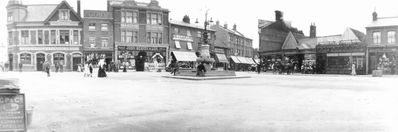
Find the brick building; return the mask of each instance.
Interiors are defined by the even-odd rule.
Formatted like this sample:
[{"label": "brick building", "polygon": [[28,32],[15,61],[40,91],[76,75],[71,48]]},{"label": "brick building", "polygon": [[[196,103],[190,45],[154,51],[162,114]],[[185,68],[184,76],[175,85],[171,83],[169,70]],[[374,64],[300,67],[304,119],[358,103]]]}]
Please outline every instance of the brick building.
[{"label": "brick building", "polygon": [[226,55],[226,56],[230,62],[231,69],[238,70],[248,70],[249,65],[253,65],[256,63],[253,61],[254,53],[254,49],[252,43],[252,39],[248,38],[241,33],[237,30],[237,25],[233,25],[233,29],[229,29],[227,24],[224,24],[224,26],[219,25],[221,24],[217,20],[216,24],[211,26],[211,30],[212,29],[216,31],[216,38],[214,46],[214,50],[216,54],[222,54]]},{"label": "brick building", "polygon": [[[203,42],[203,37],[202,37],[205,30],[203,26],[195,23],[191,23],[189,16],[184,16],[183,20],[182,21],[174,20],[170,20],[171,27],[170,44],[170,52],[176,57],[177,61],[180,61],[187,62],[192,66],[194,66],[194,61],[195,63],[197,58],[196,56],[196,52],[199,52],[200,47]],[[208,39],[211,46],[210,50],[213,51],[214,47],[215,34],[215,30],[207,29],[208,34],[209,38]]]},{"label": "brick building", "polygon": [[373,15],[373,19],[371,23],[366,27],[367,49],[368,47],[367,62],[367,73],[372,73],[372,71],[378,69],[383,70],[383,74],[397,74],[398,66],[397,68],[398,62],[398,43],[396,39],[398,34],[397,35],[398,29],[398,17],[378,17],[378,15],[375,11],[372,15]]},{"label": "brick building", "polygon": [[155,60],[159,62],[160,66],[163,67],[168,58],[167,53],[168,53],[169,35],[170,30],[169,23],[169,10],[163,8],[159,6],[159,2],[155,0],[151,0],[150,3],[144,3],[131,0],[122,1],[118,0],[108,0],[108,11],[112,12],[114,23],[114,29],[115,55],[114,59],[133,67],[137,65],[137,59],[143,60],[140,56],[146,60],[139,62],[140,67],[144,62],[146,68],[151,68]]},{"label": "brick building", "polygon": [[[82,42],[81,44],[82,20],[79,12],[75,11],[66,1],[63,1],[58,4],[43,4],[25,5],[19,0],[9,0],[6,8],[7,10],[8,47],[8,60],[10,64],[10,70],[17,69],[22,64],[22,70],[35,70],[39,71],[43,70],[43,62],[48,61],[52,64],[52,69],[58,63],[63,69],[68,71],[73,70],[74,65],[81,63],[82,59]],[[78,0],[78,10],[80,10],[80,1]]]},{"label": "brick building", "polygon": [[115,56],[114,53],[115,49],[114,51],[113,26],[113,17],[111,12],[105,11],[85,10],[84,12],[83,27],[83,46],[84,60],[86,61],[93,60],[95,64],[101,57],[104,57],[107,64],[110,64],[110,62],[114,61]]}]

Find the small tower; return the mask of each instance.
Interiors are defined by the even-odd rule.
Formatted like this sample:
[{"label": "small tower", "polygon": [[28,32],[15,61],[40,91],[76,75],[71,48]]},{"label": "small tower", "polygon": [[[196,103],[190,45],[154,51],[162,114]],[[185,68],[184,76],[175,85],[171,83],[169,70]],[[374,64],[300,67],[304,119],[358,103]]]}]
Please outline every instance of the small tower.
[{"label": "small tower", "polygon": [[372,14],[373,18],[373,21],[377,21],[378,17],[378,15],[376,11],[375,10]]},{"label": "small tower", "polygon": [[311,23],[310,30],[310,38],[315,38],[316,36],[316,28],[315,23]]},{"label": "small tower", "polygon": [[7,5],[6,7],[8,15],[8,17],[12,17],[13,22],[20,21],[24,21],[26,19],[27,15],[27,6],[23,4],[21,0],[9,0]]}]

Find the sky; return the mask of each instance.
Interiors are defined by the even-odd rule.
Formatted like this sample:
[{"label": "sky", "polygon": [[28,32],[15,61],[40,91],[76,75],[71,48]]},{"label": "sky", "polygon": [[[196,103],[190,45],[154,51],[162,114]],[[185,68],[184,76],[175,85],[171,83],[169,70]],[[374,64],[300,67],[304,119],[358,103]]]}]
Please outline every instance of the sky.
[{"label": "sky", "polygon": [[[293,27],[303,31],[306,36],[309,36],[309,28],[312,22],[317,26],[317,36],[321,36],[341,34],[349,27],[356,29],[365,33],[366,31],[365,27],[372,21],[372,13],[375,9],[380,17],[387,16],[398,16],[398,10],[396,10],[396,0],[390,0],[315,0],[246,0],[242,1],[232,0],[158,0],[161,7],[165,8],[170,10],[170,18],[174,20],[182,20],[184,15],[188,15],[194,23],[197,17],[199,22],[203,22],[206,10],[208,10],[208,17],[212,17],[214,21],[219,21],[222,25],[227,24],[230,29],[234,23],[237,25],[237,30],[242,33],[247,37],[253,39],[253,45],[256,49],[259,44],[258,37],[258,19],[275,21],[275,16],[274,11],[279,10],[283,12],[284,16],[284,20],[291,22]],[[0,22],[0,44],[7,44],[6,11],[7,0],[1,0],[0,5],[2,8],[0,16],[3,18]],[[106,10],[106,0],[81,0],[81,6],[82,10]],[[21,0],[25,4],[58,4],[63,0]],[[70,5],[76,9],[76,0],[67,0]],[[148,3],[151,0],[135,0]]]}]

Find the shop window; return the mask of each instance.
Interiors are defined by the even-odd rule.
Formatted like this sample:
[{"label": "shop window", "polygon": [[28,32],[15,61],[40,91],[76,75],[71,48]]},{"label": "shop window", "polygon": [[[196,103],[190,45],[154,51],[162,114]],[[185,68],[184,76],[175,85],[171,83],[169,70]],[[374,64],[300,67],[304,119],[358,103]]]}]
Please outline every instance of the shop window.
[{"label": "shop window", "polygon": [[20,63],[25,64],[32,64],[31,54],[27,53],[22,53],[24,54],[20,54]]},{"label": "shop window", "polygon": [[30,44],[36,44],[36,31],[30,31],[30,37],[31,35],[30,39],[31,37]]},{"label": "shop window", "polygon": [[38,30],[38,36],[37,34],[38,38],[38,44],[43,44],[43,30]]},{"label": "shop window", "polygon": [[90,23],[88,26],[89,29],[87,30],[91,31],[95,31],[96,29],[96,24],[94,23]]},{"label": "shop window", "polygon": [[101,24],[101,31],[108,31],[108,24]]},{"label": "shop window", "polygon": [[396,37],[396,32],[394,31],[389,31],[388,34],[388,44],[395,44],[396,42],[396,38],[395,35]]},{"label": "shop window", "polygon": [[62,20],[69,20],[69,10],[59,10],[59,19]]},{"label": "shop window", "polygon": [[49,31],[44,31],[44,42],[45,44],[49,44],[50,42],[49,35]]},{"label": "shop window", "polygon": [[380,45],[381,41],[381,32],[373,32],[373,44]]},{"label": "shop window", "polygon": [[22,45],[27,44],[29,44],[29,31],[27,30],[22,30],[21,33],[21,43]]},{"label": "shop window", "polygon": [[177,49],[180,49],[181,47],[180,43],[178,42],[180,41],[175,41],[175,45]]},{"label": "shop window", "polygon": [[61,44],[69,44],[70,35],[69,34],[69,30],[60,30],[60,37],[59,35],[60,39],[59,37],[60,43]]},{"label": "shop window", "polygon": [[55,30],[51,30],[50,34],[51,36],[51,44],[56,44],[56,31]]},{"label": "shop window", "polygon": [[73,44],[78,45],[79,43],[79,31],[77,30],[73,30]]}]

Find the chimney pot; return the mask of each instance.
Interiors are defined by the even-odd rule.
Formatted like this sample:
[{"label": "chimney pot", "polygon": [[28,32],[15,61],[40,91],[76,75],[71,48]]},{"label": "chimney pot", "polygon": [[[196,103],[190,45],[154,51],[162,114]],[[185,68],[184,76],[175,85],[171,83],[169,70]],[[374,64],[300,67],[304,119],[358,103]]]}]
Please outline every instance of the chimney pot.
[{"label": "chimney pot", "polygon": [[224,24],[224,28],[228,29],[228,24]]},{"label": "chimney pot", "polygon": [[283,12],[282,12],[278,10],[276,10],[275,13],[275,17],[276,21],[283,21]]},{"label": "chimney pot", "polygon": [[373,15],[373,21],[377,21],[378,17],[378,14],[375,12],[377,11],[373,12],[372,17]]},{"label": "chimney pot", "polygon": [[235,23],[233,26],[233,30],[236,31],[237,29],[237,25]]}]

